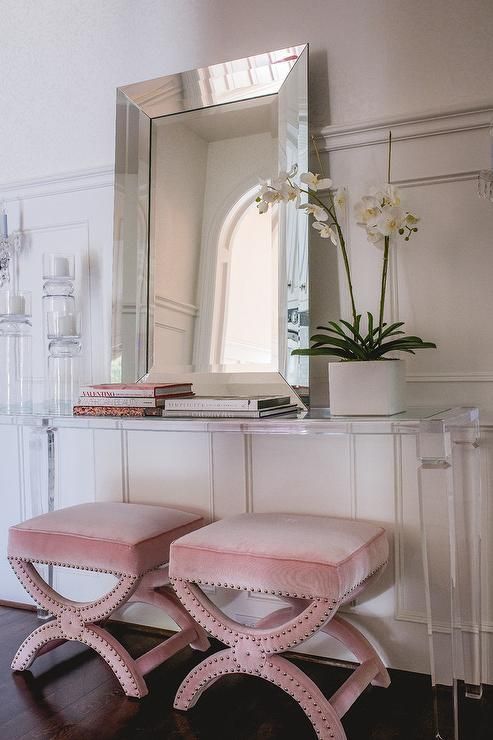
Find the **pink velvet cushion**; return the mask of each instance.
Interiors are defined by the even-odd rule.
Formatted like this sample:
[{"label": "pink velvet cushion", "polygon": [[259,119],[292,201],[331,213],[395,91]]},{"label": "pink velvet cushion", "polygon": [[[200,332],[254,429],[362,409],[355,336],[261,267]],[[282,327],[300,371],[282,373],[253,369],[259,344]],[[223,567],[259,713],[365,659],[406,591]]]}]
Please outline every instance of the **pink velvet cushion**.
[{"label": "pink velvet cushion", "polygon": [[389,548],[384,529],[367,522],[317,516],[273,514],[243,514],[230,518],[221,520],[182,537],[172,544],[170,552],[170,576],[196,582],[252,590],[265,591],[309,598],[322,597],[342,601],[350,597],[350,591],[382,566],[388,559]]},{"label": "pink velvet cushion", "polygon": [[11,527],[9,531],[8,556],[43,562],[63,564],[132,575],[138,575],[168,561],[170,544],[175,539],[201,526],[204,520],[196,514],[159,506],[113,502],[83,504],[57,510],[31,519]]}]

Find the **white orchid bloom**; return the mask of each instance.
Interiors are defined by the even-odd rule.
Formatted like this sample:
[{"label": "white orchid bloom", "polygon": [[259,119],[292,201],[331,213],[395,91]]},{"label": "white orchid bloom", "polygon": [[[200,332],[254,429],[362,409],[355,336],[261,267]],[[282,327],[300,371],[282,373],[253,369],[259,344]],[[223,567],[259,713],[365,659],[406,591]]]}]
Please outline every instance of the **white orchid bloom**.
[{"label": "white orchid bloom", "polygon": [[281,195],[278,191],[274,189],[269,187],[261,196],[262,200],[263,200],[270,204],[277,202],[281,199]]},{"label": "white orchid bloom", "polygon": [[411,213],[407,212],[405,216],[404,222],[407,226],[412,227],[413,227],[418,223],[420,219],[418,217]]},{"label": "white orchid bloom", "polygon": [[328,224],[315,221],[311,226],[316,229],[319,233],[320,237],[325,239],[329,238],[335,246],[337,243],[337,238],[336,234],[332,228]]},{"label": "white orchid bloom", "polygon": [[384,238],[383,234],[374,227],[367,227],[367,237],[370,242],[378,246],[382,241],[383,243]]},{"label": "white orchid bloom", "polygon": [[386,195],[384,188],[374,185],[369,188],[369,195],[365,198],[371,198],[376,201],[379,207],[380,207],[385,199]]},{"label": "white orchid bloom", "polygon": [[320,179],[320,175],[308,172],[300,175],[300,181],[308,186],[308,188],[314,191],[331,188],[332,184],[332,179],[326,178]]},{"label": "white orchid bloom", "polygon": [[375,196],[363,196],[360,201],[355,204],[354,209],[358,225],[366,226],[370,223],[374,223],[380,214],[379,202]]},{"label": "white orchid bloom", "polygon": [[281,171],[276,178],[272,178],[271,186],[277,190],[281,190],[284,185],[288,184],[288,173],[284,171]]},{"label": "white orchid bloom", "polygon": [[389,183],[385,186],[384,191],[384,195],[385,199],[389,205],[395,206],[399,206],[401,203],[401,198],[400,193],[397,187]]},{"label": "white orchid bloom", "polygon": [[400,208],[396,206],[384,206],[376,220],[375,227],[378,231],[385,236],[391,236],[398,232],[398,231],[405,219],[405,212]]},{"label": "white orchid bloom", "polygon": [[344,189],[345,188],[339,187],[334,197],[334,203],[336,207],[336,208],[341,209],[345,208],[346,204],[346,193]]},{"label": "white orchid bloom", "polygon": [[280,199],[287,202],[299,199],[300,195],[300,191],[299,187],[288,182],[284,182],[279,190]]},{"label": "white orchid bloom", "polygon": [[306,214],[312,214],[317,222],[323,222],[328,220],[329,215],[325,209],[318,205],[309,203],[306,203],[299,206],[299,208],[305,210]]},{"label": "white orchid bloom", "polygon": [[381,187],[373,186],[370,190],[370,195],[376,199],[381,207],[386,206],[396,206],[400,205],[401,201],[400,193],[397,187],[389,183]]},{"label": "white orchid bloom", "polygon": [[268,181],[261,179],[259,181],[260,186],[258,191],[257,196],[263,199],[264,195],[270,190],[271,190],[271,187]]}]

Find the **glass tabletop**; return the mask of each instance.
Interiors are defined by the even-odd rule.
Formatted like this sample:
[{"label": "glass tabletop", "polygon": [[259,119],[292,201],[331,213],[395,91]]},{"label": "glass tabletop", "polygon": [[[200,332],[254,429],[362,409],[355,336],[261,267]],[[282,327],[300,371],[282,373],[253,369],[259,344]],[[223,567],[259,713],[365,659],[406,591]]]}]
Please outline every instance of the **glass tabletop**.
[{"label": "glass tabletop", "polygon": [[30,413],[0,414],[0,425],[46,427],[54,429],[71,428],[108,429],[152,431],[229,432],[285,434],[308,433],[332,434],[351,433],[374,434],[411,433],[429,423],[431,431],[441,429],[442,425],[470,423],[478,419],[478,409],[471,407],[440,408],[418,407],[390,416],[331,416],[329,408],[319,408],[263,418],[192,418],[184,416],[178,418],[152,417],[86,416],[75,416],[71,414],[53,414],[42,406],[37,406]]}]

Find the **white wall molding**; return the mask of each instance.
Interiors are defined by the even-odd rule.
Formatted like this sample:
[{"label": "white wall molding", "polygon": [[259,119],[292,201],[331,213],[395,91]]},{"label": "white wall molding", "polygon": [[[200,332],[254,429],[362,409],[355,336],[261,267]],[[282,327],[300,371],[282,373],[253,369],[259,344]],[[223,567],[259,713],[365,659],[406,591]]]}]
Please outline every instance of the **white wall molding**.
[{"label": "white wall molding", "polygon": [[424,373],[412,373],[407,375],[406,378],[407,382],[420,383],[472,383],[493,382],[493,372],[454,373],[443,372],[430,374]]},{"label": "white wall molding", "polygon": [[214,522],[216,518],[215,513],[215,464],[214,451],[213,434],[207,435],[209,464],[208,467],[208,490],[209,496],[208,505],[209,523]]},{"label": "white wall molding", "polygon": [[428,186],[433,185],[440,185],[450,183],[462,182],[474,180],[478,177],[478,170],[467,171],[454,173],[454,172],[441,175],[431,176],[416,178],[407,178],[399,180],[393,178],[392,183],[402,189],[404,188]]},{"label": "white wall molding", "polygon": [[244,510],[246,513],[250,513],[254,511],[254,494],[253,471],[253,441],[251,435],[244,435],[244,446],[243,450],[244,460],[244,470],[245,492]]},{"label": "white wall molding", "polygon": [[128,436],[128,430],[122,430],[120,438],[120,452],[121,458],[120,462],[121,466],[121,483],[122,487],[121,491],[122,495],[121,501],[127,504],[130,500],[130,476],[129,459]]},{"label": "white wall molding", "polygon": [[389,118],[384,118],[368,122],[335,126],[324,126],[313,131],[319,151],[334,151],[386,143],[388,138],[388,132],[391,128],[394,141],[407,140],[453,133],[489,128],[493,117],[493,100],[491,106],[471,109],[457,109],[446,112],[438,111],[414,117],[404,116]]},{"label": "white wall molding", "polygon": [[0,194],[6,202],[46,196],[63,194],[71,192],[84,191],[113,186],[114,180],[114,170],[112,164],[100,167],[56,174],[25,180],[0,183]]},{"label": "white wall molding", "polygon": [[160,295],[155,295],[155,305],[160,308],[183,314],[190,316],[196,317],[198,313],[198,307],[195,305],[174,300]]},{"label": "white wall molding", "polygon": [[180,327],[175,326],[168,324],[162,323],[164,322],[155,321],[155,327],[180,334],[185,334],[186,330]]},{"label": "white wall molding", "polygon": [[[493,371],[485,370],[486,371],[457,373],[444,371],[435,373],[407,373],[406,382],[417,383],[481,383],[493,381]],[[454,173],[452,172],[441,175],[402,179],[391,181],[401,189],[416,187],[441,186],[445,184],[471,181],[476,179],[478,175],[478,170]],[[391,252],[391,256],[388,283],[388,289],[390,296],[390,313],[392,321],[398,321],[400,316],[398,286],[399,282],[399,260],[395,258],[395,253]],[[472,127],[461,129],[471,131]]]}]

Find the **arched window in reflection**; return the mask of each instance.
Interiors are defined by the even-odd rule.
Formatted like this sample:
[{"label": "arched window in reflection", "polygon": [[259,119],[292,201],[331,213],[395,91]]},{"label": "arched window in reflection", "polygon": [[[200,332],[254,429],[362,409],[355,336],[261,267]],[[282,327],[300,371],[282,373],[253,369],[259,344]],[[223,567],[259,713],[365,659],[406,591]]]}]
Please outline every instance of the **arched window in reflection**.
[{"label": "arched window in reflection", "polygon": [[277,370],[277,285],[278,261],[276,231],[276,214],[271,208],[267,213],[259,215],[255,202],[258,186],[251,189],[238,200],[225,218],[219,235],[211,360],[211,365],[221,365],[231,370],[253,364],[262,364],[266,370]]}]

